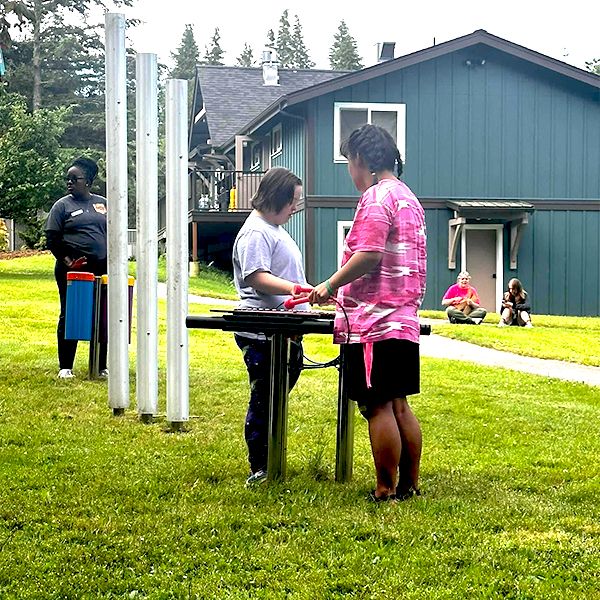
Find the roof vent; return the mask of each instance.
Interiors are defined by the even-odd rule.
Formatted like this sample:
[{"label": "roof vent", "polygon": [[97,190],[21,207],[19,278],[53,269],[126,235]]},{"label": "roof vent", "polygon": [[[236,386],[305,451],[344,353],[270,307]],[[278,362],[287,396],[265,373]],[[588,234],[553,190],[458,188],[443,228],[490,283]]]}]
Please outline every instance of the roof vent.
[{"label": "roof vent", "polygon": [[265,49],[262,54],[263,84],[266,86],[275,86],[279,85],[278,64],[276,58],[274,49]]},{"label": "roof vent", "polygon": [[394,59],[395,46],[395,42],[383,42],[381,43],[377,43],[377,59],[379,63]]}]

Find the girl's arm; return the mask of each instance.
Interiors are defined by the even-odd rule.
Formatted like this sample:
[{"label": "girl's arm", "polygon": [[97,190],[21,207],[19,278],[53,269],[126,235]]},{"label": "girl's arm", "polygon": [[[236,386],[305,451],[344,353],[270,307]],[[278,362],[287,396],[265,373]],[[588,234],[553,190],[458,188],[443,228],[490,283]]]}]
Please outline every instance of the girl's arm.
[{"label": "girl's arm", "polygon": [[335,291],[340,287],[353,281],[372,271],[381,261],[383,253],[379,252],[373,252],[359,251],[354,254],[343,266],[326,281],[316,286],[309,296],[309,302],[321,304],[328,300],[330,296],[335,295]]}]

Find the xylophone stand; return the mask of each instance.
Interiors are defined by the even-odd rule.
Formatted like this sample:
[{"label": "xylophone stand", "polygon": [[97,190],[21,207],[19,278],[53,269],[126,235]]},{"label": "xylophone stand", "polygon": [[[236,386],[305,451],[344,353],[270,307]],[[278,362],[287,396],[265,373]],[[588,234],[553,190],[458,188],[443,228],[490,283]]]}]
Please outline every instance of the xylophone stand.
[{"label": "xylophone stand", "polygon": [[346,483],[350,481],[352,477],[353,453],[354,429],[354,404],[349,398],[346,390],[345,355],[345,348],[342,343],[340,350],[338,388],[337,427],[336,432],[336,456],[335,479],[337,483]]},{"label": "xylophone stand", "polygon": [[289,384],[289,375],[288,368],[290,352],[290,342],[289,337],[280,333],[274,333],[271,338],[271,383],[269,407],[269,425],[267,475],[269,481],[286,478],[288,402]]}]

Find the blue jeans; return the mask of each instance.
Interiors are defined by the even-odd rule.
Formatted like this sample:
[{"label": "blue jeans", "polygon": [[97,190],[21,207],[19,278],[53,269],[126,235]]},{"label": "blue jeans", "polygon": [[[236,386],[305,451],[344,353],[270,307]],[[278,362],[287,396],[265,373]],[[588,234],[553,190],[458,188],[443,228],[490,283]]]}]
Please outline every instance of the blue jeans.
[{"label": "blue jeans", "polygon": [[[252,473],[267,469],[270,380],[271,354],[271,340],[257,340],[235,334],[236,343],[241,350],[248,373],[250,388],[250,398],[245,423],[245,438],[248,449],[248,457]],[[289,382],[289,391],[293,388],[299,378],[303,363],[303,350],[301,341],[290,340],[290,357],[288,366]]]}]

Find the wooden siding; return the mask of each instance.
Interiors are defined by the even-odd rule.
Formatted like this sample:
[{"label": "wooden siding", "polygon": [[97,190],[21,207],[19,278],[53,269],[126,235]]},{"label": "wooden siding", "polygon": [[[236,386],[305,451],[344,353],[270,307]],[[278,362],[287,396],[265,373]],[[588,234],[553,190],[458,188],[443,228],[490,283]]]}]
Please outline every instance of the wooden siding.
[{"label": "wooden siding", "polygon": [[306,266],[305,240],[305,210],[301,210],[292,215],[292,216],[284,227],[294,240],[300,249],[304,258],[304,266],[306,272]]},{"label": "wooden siding", "polygon": [[[333,102],[382,102],[407,104],[407,153],[404,179],[418,196],[477,198],[600,198],[600,101],[597,90],[489,48],[478,50],[473,48],[456,52],[310,101],[308,110],[315,123],[315,149],[307,154],[314,161],[315,195],[342,196],[354,193],[345,164],[333,164]],[[466,67],[465,60],[484,55],[477,53],[485,53],[485,65]]]},{"label": "wooden siding", "polygon": [[272,166],[279,166],[288,168],[298,176],[304,183],[305,179],[305,166],[304,162],[305,158],[304,123],[301,119],[287,118],[282,123],[282,152],[272,158]]},{"label": "wooden siding", "polygon": [[[505,288],[510,278],[517,277],[531,294],[533,302],[533,313],[600,316],[600,210],[551,210],[534,211],[525,230],[518,255],[518,270],[509,270],[509,226],[504,227],[504,280]],[[454,283],[460,268],[460,249],[457,254],[457,269],[451,270],[447,269],[448,236],[448,220],[452,215],[451,211],[444,209],[425,209],[428,240],[428,265],[427,290],[423,304],[424,309],[441,310],[441,299],[447,288]],[[351,220],[355,211],[348,208],[315,208],[315,248],[314,283],[322,281],[331,275],[337,268],[337,222]]]}]

